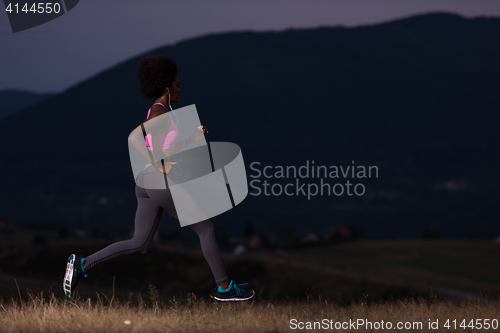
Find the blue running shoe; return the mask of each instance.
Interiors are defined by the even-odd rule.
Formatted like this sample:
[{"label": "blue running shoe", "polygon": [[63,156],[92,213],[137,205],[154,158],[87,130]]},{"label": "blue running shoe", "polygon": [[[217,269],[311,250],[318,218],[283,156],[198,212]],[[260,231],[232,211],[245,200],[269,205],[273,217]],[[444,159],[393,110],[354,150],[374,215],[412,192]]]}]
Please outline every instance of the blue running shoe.
[{"label": "blue running shoe", "polygon": [[242,301],[251,299],[255,293],[253,290],[246,290],[239,287],[248,286],[248,283],[237,284],[236,285],[232,279],[227,289],[224,289],[218,286],[214,289],[216,290],[215,295],[213,298],[219,301]]},{"label": "blue running shoe", "polygon": [[68,259],[67,263],[66,272],[63,281],[63,289],[65,294],[68,298],[74,295],[75,289],[78,284],[83,278],[87,276],[83,268],[84,259],[82,256],[78,256],[72,253]]}]

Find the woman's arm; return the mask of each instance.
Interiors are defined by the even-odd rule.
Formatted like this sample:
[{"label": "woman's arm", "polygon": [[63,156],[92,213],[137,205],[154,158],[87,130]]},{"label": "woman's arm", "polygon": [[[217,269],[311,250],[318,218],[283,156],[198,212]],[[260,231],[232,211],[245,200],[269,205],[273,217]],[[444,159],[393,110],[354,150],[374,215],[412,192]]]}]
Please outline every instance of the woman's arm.
[{"label": "woman's arm", "polygon": [[[203,137],[208,133],[205,126],[201,124],[195,131],[192,135],[185,139],[180,141],[176,142],[172,148],[176,148],[175,149],[174,153],[170,152],[170,154],[174,154],[195,142],[199,140]],[[166,150],[164,150],[165,154],[167,154]]]},{"label": "woman's arm", "polygon": [[129,142],[133,144],[133,145],[140,154],[145,157],[145,158],[149,163],[153,165],[157,164],[156,162],[151,160],[152,156],[152,154],[147,147],[145,143],[144,135],[143,135],[141,126],[138,126],[130,135],[128,139]]}]

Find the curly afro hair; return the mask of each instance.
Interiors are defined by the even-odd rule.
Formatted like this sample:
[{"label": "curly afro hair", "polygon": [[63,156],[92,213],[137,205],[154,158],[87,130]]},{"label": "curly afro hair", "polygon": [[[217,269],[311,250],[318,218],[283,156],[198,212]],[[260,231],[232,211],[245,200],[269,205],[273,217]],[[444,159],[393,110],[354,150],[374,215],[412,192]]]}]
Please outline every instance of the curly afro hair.
[{"label": "curly afro hair", "polygon": [[137,76],[139,80],[139,91],[142,96],[147,99],[156,98],[160,98],[163,94],[164,89],[172,84],[178,74],[177,65],[173,60],[165,55],[158,55],[140,59],[137,72]]}]

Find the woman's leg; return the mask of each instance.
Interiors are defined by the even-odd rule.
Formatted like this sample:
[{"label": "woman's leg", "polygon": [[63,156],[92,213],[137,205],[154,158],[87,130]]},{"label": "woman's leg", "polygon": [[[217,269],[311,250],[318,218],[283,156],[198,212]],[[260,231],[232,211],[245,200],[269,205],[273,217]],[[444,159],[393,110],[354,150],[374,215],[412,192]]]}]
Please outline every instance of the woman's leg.
[{"label": "woman's leg", "polygon": [[[210,220],[205,220],[188,226],[199,235],[201,247],[203,254],[211,269],[214,277],[217,284],[221,284],[226,287],[229,283],[215,235],[214,226]],[[148,189],[146,191],[147,193],[154,202],[160,206],[178,220],[178,216],[175,207],[170,189],[167,186],[166,190]]]},{"label": "woman's leg", "polygon": [[133,238],[125,241],[116,242],[97,252],[85,258],[86,267],[90,269],[101,263],[115,258],[124,255],[135,253],[146,253],[158,229],[159,223],[162,217],[163,209],[147,195],[145,189],[136,185],[136,195],[138,203],[135,219],[135,226]]},{"label": "woman's leg", "polygon": [[[205,258],[209,264],[217,284],[223,284],[223,282],[228,282],[228,278],[224,268],[219,248],[216,240],[215,233],[213,222],[209,220],[205,220],[188,226],[191,228],[195,232],[196,232],[200,239],[201,248]],[[226,284],[226,288],[229,283]]]}]

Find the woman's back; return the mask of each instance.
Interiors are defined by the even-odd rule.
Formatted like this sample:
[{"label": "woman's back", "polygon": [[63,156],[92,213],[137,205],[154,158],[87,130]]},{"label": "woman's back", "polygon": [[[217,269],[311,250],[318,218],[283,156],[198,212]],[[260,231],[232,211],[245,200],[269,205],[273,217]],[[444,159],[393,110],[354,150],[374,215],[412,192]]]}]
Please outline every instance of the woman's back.
[{"label": "woman's back", "polygon": [[[170,124],[167,128],[167,130],[161,133],[157,134],[153,131],[154,134],[147,134],[145,138],[146,145],[149,150],[155,150],[168,149],[174,146],[177,141],[179,135],[178,130],[176,126],[171,117],[170,113],[162,103],[156,103],[152,106],[159,104],[167,110],[168,118]],[[147,119],[148,121],[152,108],[150,108],[147,115]],[[163,143],[163,147],[159,146],[162,141]]]}]

